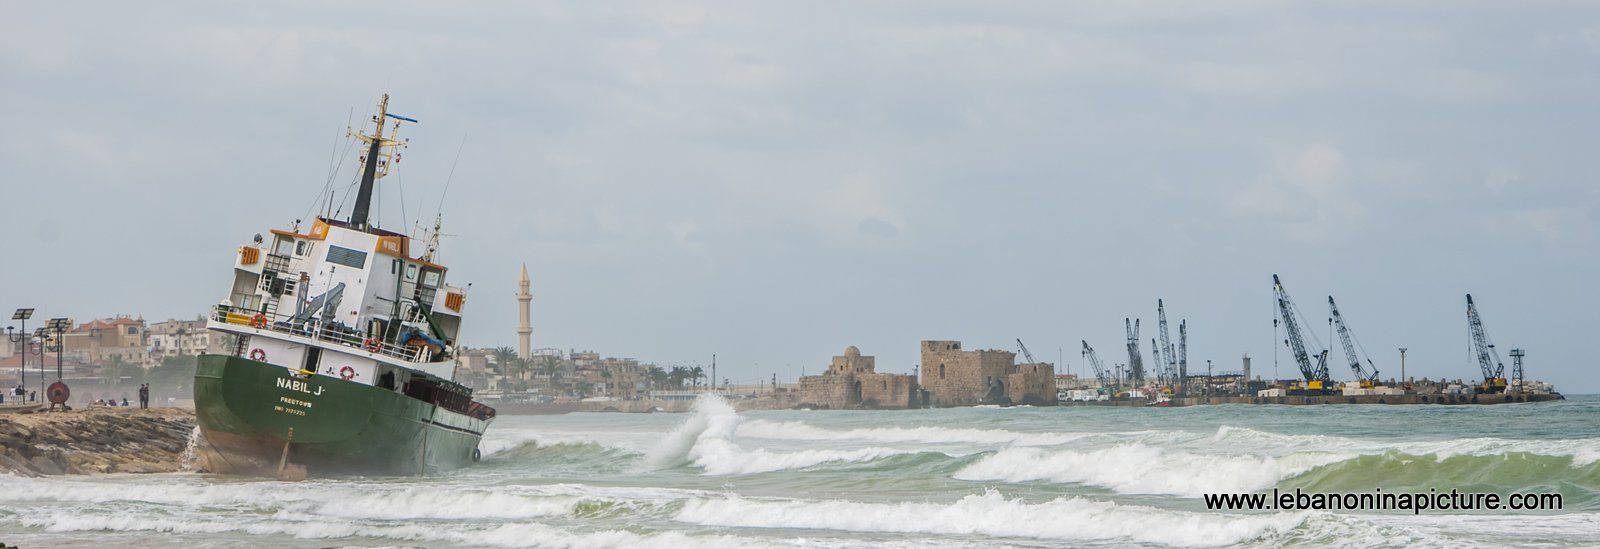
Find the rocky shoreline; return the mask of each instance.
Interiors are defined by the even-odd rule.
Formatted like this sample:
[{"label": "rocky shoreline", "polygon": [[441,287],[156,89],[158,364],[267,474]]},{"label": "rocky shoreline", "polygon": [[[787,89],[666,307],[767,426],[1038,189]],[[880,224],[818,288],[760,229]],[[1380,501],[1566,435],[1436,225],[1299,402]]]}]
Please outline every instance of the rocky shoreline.
[{"label": "rocky shoreline", "polygon": [[114,407],[102,407],[60,412],[0,415],[0,472],[26,476],[70,474],[175,472],[184,469],[186,458],[185,453],[195,426],[193,411],[177,408],[159,408],[145,409]]}]

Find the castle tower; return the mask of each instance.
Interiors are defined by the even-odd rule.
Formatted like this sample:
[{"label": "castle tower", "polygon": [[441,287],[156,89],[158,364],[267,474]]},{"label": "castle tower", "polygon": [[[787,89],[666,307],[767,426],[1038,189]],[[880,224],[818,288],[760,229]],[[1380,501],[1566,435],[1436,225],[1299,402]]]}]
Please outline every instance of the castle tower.
[{"label": "castle tower", "polygon": [[530,306],[531,299],[530,282],[525,262],[522,267],[519,283],[519,290],[517,296],[519,303],[519,323],[517,331],[519,340],[519,357],[525,360],[531,359],[531,339]]}]

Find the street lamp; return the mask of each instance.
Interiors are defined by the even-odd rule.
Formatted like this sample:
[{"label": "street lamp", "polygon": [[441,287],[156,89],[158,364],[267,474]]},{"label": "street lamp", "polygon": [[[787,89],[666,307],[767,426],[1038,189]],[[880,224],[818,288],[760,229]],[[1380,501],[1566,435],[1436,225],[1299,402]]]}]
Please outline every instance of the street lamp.
[{"label": "street lamp", "polygon": [[12,319],[21,321],[21,330],[13,334],[12,329],[9,325],[6,330],[8,339],[11,343],[15,344],[20,342],[24,343],[19,366],[19,386],[25,386],[25,363],[28,352],[26,342],[29,338],[26,328],[26,321],[31,318],[34,312],[35,308],[18,308],[14,313]]},{"label": "street lamp", "polygon": [[1408,382],[1405,371],[1405,361],[1408,348],[1398,348],[1401,356],[1401,382],[1402,386],[1406,386]]},{"label": "street lamp", "polygon": [[49,349],[48,345],[49,341],[49,333],[47,327],[40,327],[36,329],[34,336],[38,341],[39,363],[40,370],[39,379],[40,388],[38,394],[45,395],[45,365],[46,353]]},{"label": "street lamp", "polygon": [[66,318],[54,318],[49,320],[47,325],[49,329],[55,333],[55,350],[57,353],[57,359],[58,381],[63,380],[62,359],[62,352],[64,348],[64,341],[63,334],[67,329],[70,321]]}]

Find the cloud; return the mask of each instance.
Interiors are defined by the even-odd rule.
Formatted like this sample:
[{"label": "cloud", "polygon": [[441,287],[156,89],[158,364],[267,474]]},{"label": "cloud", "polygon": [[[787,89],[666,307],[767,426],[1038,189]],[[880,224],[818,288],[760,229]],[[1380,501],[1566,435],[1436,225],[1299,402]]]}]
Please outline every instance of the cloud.
[{"label": "cloud", "polygon": [[1555,241],[1566,239],[1576,234],[1588,236],[1587,232],[1594,227],[1588,209],[1583,207],[1549,207],[1545,208],[1519,209],[1512,212],[1512,216],[1520,223],[1522,231],[1529,231],[1546,240]]},{"label": "cloud", "polygon": [[1355,200],[1348,184],[1348,167],[1344,155],[1337,147],[1324,143],[1315,143],[1296,152],[1279,156],[1270,174],[1234,194],[1228,206],[1236,218],[1244,220],[1258,220],[1276,226],[1296,240],[1323,240],[1347,235],[1358,227],[1365,214],[1365,208]]},{"label": "cloud", "polygon": [[[1600,50],[1599,6],[1573,2],[1532,10],[1498,2],[1468,0],[1448,17],[1416,3],[1298,4],[1265,1],[720,3],[696,2],[479,4],[290,2],[266,5],[132,4],[11,3],[0,20],[0,151],[10,223],[21,234],[0,300],[25,305],[38,294],[80,317],[132,309],[150,317],[187,316],[226,293],[227,252],[252,234],[300,216],[325,182],[331,138],[389,91],[399,112],[418,117],[402,171],[407,206],[432,211],[462,135],[470,135],[444,209],[451,277],[491,296],[509,296],[524,259],[550,293],[547,341],[671,361],[717,347],[768,363],[802,364],[827,357],[835,298],[895,316],[850,343],[884,349],[883,363],[914,363],[916,338],[934,333],[1004,342],[1036,329],[1074,340],[1127,312],[1119,310],[1180,284],[1218,299],[1196,324],[1218,326],[1190,354],[1222,358],[1251,350],[1255,322],[1253,269],[1332,273],[1403,263],[1406,276],[1512,294],[1529,302],[1594,309],[1594,296],[1569,291],[1595,276],[1595,237],[1591,105],[1600,81],[1583,70]],[[472,345],[504,343],[514,301],[480,299],[462,341]],[[730,284],[749,284],[748,300],[788,314],[752,320],[697,311]],[[1016,282],[950,251],[1026,260],[1030,273],[1073,272],[1074,281]],[[1541,354],[1553,363],[1578,364],[1585,316],[1571,314]],[[1458,324],[1402,328],[1414,347],[1456,348]],[[165,235],[164,246],[104,245],[82,225]],[[1518,262],[1454,263],[1490,238],[1519,251]],[[146,262],[156,252],[164,268],[105,279],[103,265]],[[1307,242],[1372,261],[1333,262],[1301,251]],[[853,260],[849,281],[831,280],[826,266]],[[992,302],[1040,303],[994,318]],[[1381,291],[1383,283],[1349,281],[1352,295]],[[929,290],[948,291],[949,302],[929,306]],[[392,193],[381,204],[392,221],[399,202]],[[1552,282],[1526,285],[1530,271]]]},{"label": "cloud", "polygon": [[1172,70],[1174,81],[1182,88],[1208,94],[1257,96],[1290,94],[1317,90],[1327,85],[1328,77],[1309,67],[1299,66],[1258,66],[1238,64],[1230,65],[1206,62],[1178,66]]}]

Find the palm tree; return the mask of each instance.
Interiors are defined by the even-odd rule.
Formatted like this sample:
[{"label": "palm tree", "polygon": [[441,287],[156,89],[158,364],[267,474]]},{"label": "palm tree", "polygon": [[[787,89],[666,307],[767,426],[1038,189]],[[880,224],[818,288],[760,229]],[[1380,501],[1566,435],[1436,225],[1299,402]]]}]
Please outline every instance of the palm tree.
[{"label": "palm tree", "polygon": [[667,380],[672,387],[676,389],[682,389],[686,380],[689,378],[689,370],[681,366],[672,366],[667,376]]},{"label": "palm tree", "polygon": [[546,355],[541,358],[539,365],[539,371],[549,377],[552,390],[555,391],[558,386],[557,384],[560,376],[561,366],[560,361],[556,356]]},{"label": "palm tree", "polygon": [[492,352],[496,365],[502,380],[500,385],[502,392],[505,391],[508,380],[508,376],[514,362],[518,360],[518,356],[515,350],[509,347],[502,346],[493,349]]},{"label": "palm tree", "polygon": [[665,387],[669,381],[669,374],[663,369],[656,365],[651,365],[646,368],[646,375],[651,389],[653,390]]},{"label": "palm tree", "polygon": [[689,370],[689,372],[694,382],[694,386],[698,388],[702,379],[706,377],[706,374],[704,370],[701,366],[696,366]]}]

